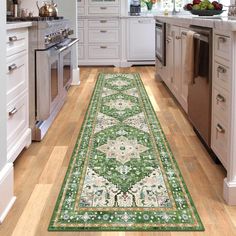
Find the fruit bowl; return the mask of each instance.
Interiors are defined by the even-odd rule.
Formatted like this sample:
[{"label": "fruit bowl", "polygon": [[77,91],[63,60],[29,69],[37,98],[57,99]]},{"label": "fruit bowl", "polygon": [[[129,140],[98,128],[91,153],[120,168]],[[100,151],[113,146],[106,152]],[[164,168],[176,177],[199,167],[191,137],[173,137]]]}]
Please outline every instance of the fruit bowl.
[{"label": "fruit bowl", "polygon": [[192,9],[190,12],[192,13],[190,14],[201,16],[210,16],[219,15],[224,11],[222,10],[196,10]]}]

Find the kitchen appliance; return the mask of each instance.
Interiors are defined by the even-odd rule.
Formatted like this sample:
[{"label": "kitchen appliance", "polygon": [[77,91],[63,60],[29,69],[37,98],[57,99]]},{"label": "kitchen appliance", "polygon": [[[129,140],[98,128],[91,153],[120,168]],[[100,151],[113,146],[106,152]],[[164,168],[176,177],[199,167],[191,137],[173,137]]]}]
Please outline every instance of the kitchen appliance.
[{"label": "kitchen appliance", "polygon": [[53,18],[53,17],[35,17],[29,30],[29,73],[30,77],[29,86],[30,98],[29,102],[30,114],[30,127],[32,130],[32,139],[38,141],[42,140],[48,129],[64,103],[66,98],[68,87],[70,86],[72,78],[73,60],[73,52],[75,50],[75,45],[78,41],[78,39],[69,37],[73,32],[70,27],[70,22],[60,17]]},{"label": "kitchen appliance", "polygon": [[164,66],[166,66],[166,23],[158,21],[156,21],[155,28],[155,51],[156,59]]},{"label": "kitchen appliance", "polygon": [[43,6],[39,7],[38,1],[37,0],[36,4],[39,11],[39,16],[42,17],[57,17],[58,13],[57,4],[55,4],[52,0],[49,4],[49,2],[44,2]]},{"label": "kitchen appliance", "polygon": [[211,28],[191,26],[190,29],[195,32],[194,37],[194,77],[192,82],[189,86],[188,99],[188,115],[191,122],[196,132],[206,146],[210,149],[211,139],[211,108],[212,86],[212,30]]},{"label": "kitchen appliance", "polygon": [[140,15],[141,9],[141,5],[140,0],[131,0],[130,5],[130,15]]}]

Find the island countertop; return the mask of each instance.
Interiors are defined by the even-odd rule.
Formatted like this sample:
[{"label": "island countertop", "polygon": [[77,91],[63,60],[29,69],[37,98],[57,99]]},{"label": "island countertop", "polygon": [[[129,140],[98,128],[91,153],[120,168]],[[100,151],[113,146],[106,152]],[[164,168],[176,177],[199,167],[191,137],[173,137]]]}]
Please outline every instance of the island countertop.
[{"label": "island countertop", "polygon": [[158,15],[153,17],[156,18],[154,19],[164,22],[172,24],[180,24],[187,27],[190,25],[194,25],[212,28],[220,30],[236,31],[236,18],[224,16],[219,16],[205,17],[201,16],[185,15],[168,15],[166,16],[162,15]]}]

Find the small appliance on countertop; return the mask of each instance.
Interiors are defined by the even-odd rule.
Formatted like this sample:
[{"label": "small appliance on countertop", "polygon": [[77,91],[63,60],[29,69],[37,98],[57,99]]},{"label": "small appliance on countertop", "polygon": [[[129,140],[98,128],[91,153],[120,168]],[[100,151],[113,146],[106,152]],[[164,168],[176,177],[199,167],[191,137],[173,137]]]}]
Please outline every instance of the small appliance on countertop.
[{"label": "small appliance on countertop", "polygon": [[131,16],[135,16],[140,15],[141,11],[141,5],[140,0],[131,0],[130,5],[130,14]]}]

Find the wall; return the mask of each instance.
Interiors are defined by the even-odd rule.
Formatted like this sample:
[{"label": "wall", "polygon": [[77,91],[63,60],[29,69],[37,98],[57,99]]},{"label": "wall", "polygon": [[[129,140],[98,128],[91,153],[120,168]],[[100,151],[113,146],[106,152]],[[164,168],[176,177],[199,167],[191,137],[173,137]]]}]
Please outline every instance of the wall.
[{"label": "wall", "polygon": [[[25,8],[29,10],[29,11],[33,11],[33,15],[36,16],[38,16],[38,9],[36,3],[38,1],[34,0],[21,0],[20,3],[20,8]],[[38,0],[39,6],[41,6],[41,5],[43,1],[44,0]]]}]

